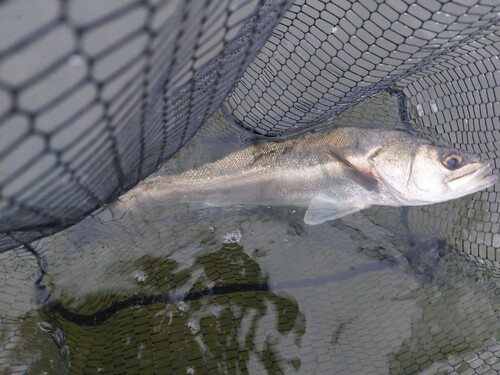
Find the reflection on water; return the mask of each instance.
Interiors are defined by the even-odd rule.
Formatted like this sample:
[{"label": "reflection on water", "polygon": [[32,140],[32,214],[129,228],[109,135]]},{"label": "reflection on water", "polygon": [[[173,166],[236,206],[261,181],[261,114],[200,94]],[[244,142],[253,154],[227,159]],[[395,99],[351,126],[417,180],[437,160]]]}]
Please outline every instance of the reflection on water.
[{"label": "reflection on water", "polygon": [[[48,269],[44,282],[51,294],[44,311],[49,323],[64,333],[64,344],[71,373],[143,373],[148,371],[178,374],[314,374],[429,374],[478,368],[495,371],[498,366],[499,301],[495,285],[474,267],[466,265],[440,240],[410,236],[401,229],[378,225],[375,218],[382,217],[386,223],[401,216],[399,210],[375,210],[316,227],[307,227],[300,223],[301,212],[261,208],[249,210],[216,209],[176,216],[174,222],[163,210],[149,211],[149,215],[114,215],[115,220],[104,220],[112,214],[106,211],[72,231],[40,242],[38,249],[47,257]],[[95,233],[82,242],[83,233]],[[79,244],[68,249],[68,243]]]},{"label": "reflection on water", "polygon": [[[10,350],[3,355],[2,369],[11,373],[26,347],[39,359],[24,362],[24,369],[52,369],[47,373],[64,373],[65,365],[75,374],[153,373],[194,374],[277,374],[419,374],[452,373],[468,370],[479,373],[495,373],[499,367],[499,298],[497,286],[477,268],[463,261],[440,240],[406,235],[404,228],[386,224],[400,217],[399,210],[374,210],[320,226],[306,227],[299,220],[303,212],[261,208],[249,210],[223,209],[192,212],[180,206],[174,219],[160,208],[135,215],[119,215],[104,211],[67,231],[39,242],[34,249],[46,258],[46,271],[36,293],[35,286],[39,274],[34,273],[23,292],[25,296],[40,294],[47,305],[37,311],[40,304],[20,305],[15,315],[6,306],[2,312],[2,345]],[[7,336],[5,316],[10,316],[11,334]],[[32,256],[21,252],[24,265],[29,258],[36,269]],[[383,218],[386,225],[378,224],[376,218]],[[14,264],[15,258],[3,260]]]},{"label": "reflection on water", "polygon": [[40,269],[36,258],[26,249],[20,248],[6,252],[0,254],[0,374],[7,374],[63,374],[65,370],[64,362],[60,355],[57,336],[60,331],[56,331],[53,326],[46,321],[44,315],[39,309],[40,305],[37,300],[37,291],[35,287],[43,274]]},{"label": "reflection on water", "polygon": [[[66,308],[60,301],[49,308],[49,313],[66,334],[65,342],[69,350],[72,373],[122,373],[153,368],[170,373],[248,373],[248,367],[266,369],[271,373],[285,373],[290,366],[295,369],[300,368],[300,358],[280,350],[279,344],[285,341],[298,347],[305,328],[305,320],[293,298],[282,296],[269,290],[269,279],[254,260],[249,257],[237,243],[229,243],[222,246],[219,250],[198,256],[190,268],[175,272],[179,267],[178,262],[165,258],[141,257],[132,263],[141,275],[137,289],[131,297],[99,294],[88,295],[81,304],[94,307],[94,311],[83,314]],[[189,284],[189,291],[181,294],[170,292],[182,288]]]}]

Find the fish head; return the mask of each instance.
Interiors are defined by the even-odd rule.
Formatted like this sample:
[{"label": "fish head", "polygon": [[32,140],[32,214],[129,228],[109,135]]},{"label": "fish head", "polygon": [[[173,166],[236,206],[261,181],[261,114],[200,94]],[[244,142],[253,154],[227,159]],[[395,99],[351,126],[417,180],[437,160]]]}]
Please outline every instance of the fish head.
[{"label": "fish head", "polygon": [[499,175],[492,175],[493,167],[487,162],[482,160],[475,154],[430,143],[419,138],[413,141],[395,142],[381,147],[374,153],[370,160],[380,180],[391,194],[403,205],[422,205],[443,202],[461,197],[487,188],[499,182]]}]

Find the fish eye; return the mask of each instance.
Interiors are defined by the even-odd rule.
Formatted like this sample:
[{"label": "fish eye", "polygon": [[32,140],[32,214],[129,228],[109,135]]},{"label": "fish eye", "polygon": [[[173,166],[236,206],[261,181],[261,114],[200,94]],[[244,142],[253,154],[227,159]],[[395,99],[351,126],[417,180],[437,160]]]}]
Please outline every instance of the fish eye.
[{"label": "fish eye", "polygon": [[449,154],[444,157],[442,162],[444,166],[448,169],[452,170],[456,169],[460,167],[462,163],[462,157],[459,155],[455,153],[450,153],[452,154]]}]

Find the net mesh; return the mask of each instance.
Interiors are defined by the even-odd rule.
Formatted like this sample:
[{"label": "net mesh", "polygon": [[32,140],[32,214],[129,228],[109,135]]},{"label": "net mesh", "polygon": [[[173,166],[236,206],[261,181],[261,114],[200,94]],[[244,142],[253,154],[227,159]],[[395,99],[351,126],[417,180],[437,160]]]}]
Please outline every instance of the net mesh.
[{"label": "net mesh", "polygon": [[[152,172],[189,139],[226,97],[223,108],[235,124],[264,136],[281,136],[318,124],[383,91],[398,92],[409,99],[400,103],[399,111],[419,127],[431,129],[435,137],[452,143],[456,147],[471,150],[499,165],[498,143],[500,6],[494,1],[402,2],[348,1],[332,2],[315,0],[306,2],[297,1],[276,26],[290,3],[246,1],[194,2],[123,2],[105,5],[76,1],[30,5],[24,1],[2,2],[2,38],[0,48],[0,158],[0,249],[4,250],[54,232],[77,221],[97,207],[107,203]],[[492,226],[498,223],[497,191],[485,193],[468,206],[469,211],[486,211],[477,227],[471,235],[466,234],[456,239],[459,248],[474,256],[498,263],[500,238]],[[359,122],[368,123],[384,116],[390,109],[378,107]]]},{"label": "net mesh", "polygon": [[0,42],[0,230],[0,249],[5,249],[55,231],[75,222],[97,207],[110,201],[148,175],[185,143],[218,107],[265,41],[287,6],[287,1],[122,1],[103,4],[99,1],[50,1],[32,4],[29,0],[0,2],[1,37]]},{"label": "net mesh", "polygon": [[[246,241],[229,245],[217,228],[234,226],[235,219],[224,216],[210,226],[180,219],[178,224],[166,223],[160,206],[142,216],[120,220],[106,210],[72,228],[29,245],[35,239],[57,232],[111,201],[157,169],[191,138],[201,125],[211,121],[217,125],[193,144],[217,143],[210,158],[239,145],[236,138],[288,136],[315,126],[395,124],[412,127],[436,139],[479,154],[500,169],[500,5],[497,0],[405,1],[401,0],[215,1],[0,1],[0,246],[2,271],[0,281],[0,370],[9,373],[146,373],[154,369],[171,373],[282,373],[409,374],[434,373],[495,374],[500,372],[498,285],[492,285],[484,272],[430,259],[402,265],[416,272],[400,274],[402,246],[394,245],[376,225],[312,228],[306,237],[300,225],[269,227],[271,218],[245,214],[237,219]],[[498,275],[500,268],[499,185],[462,200],[424,207],[391,212],[367,211],[364,217],[384,220],[416,235],[445,240],[414,245],[416,254],[436,254],[452,247]],[[179,163],[190,164],[200,150],[193,146]],[[298,268],[306,280],[288,280]],[[423,282],[430,267],[436,283]]]},{"label": "net mesh", "polygon": [[[295,132],[326,120],[384,91],[398,93],[400,120],[458,148],[473,151],[494,164],[497,172],[500,167],[499,83],[500,79],[500,5],[495,1],[385,1],[369,1],[297,1],[275,29],[265,46],[246,71],[223,105],[233,122],[259,135],[276,136]],[[439,231],[458,249],[469,255],[475,260],[494,268],[500,266],[500,243],[498,205],[500,199],[497,187],[476,195],[472,200],[430,207],[425,215],[418,209],[416,226],[426,226],[427,233]],[[361,117],[351,119],[351,123],[387,123],[387,108],[374,106]]]}]

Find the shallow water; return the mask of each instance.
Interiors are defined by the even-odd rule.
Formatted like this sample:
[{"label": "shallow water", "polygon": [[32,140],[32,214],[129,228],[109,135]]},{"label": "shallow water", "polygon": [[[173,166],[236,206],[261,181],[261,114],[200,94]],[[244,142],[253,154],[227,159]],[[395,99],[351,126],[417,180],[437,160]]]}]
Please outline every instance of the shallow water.
[{"label": "shallow water", "polygon": [[[305,226],[302,220],[304,210],[289,208],[245,207],[199,209],[172,202],[161,205],[143,204],[137,212],[121,212],[113,204],[69,229],[32,244],[32,253],[22,249],[2,254],[0,310],[1,339],[0,370],[4,373],[151,374],[496,374],[500,371],[500,297],[497,279],[463,257],[446,244],[435,225],[433,232],[416,220],[430,211],[409,211],[405,209],[376,208],[318,226]],[[159,173],[172,173],[221,156],[248,141],[231,130],[208,127]],[[220,143],[205,142],[213,135]]]}]

